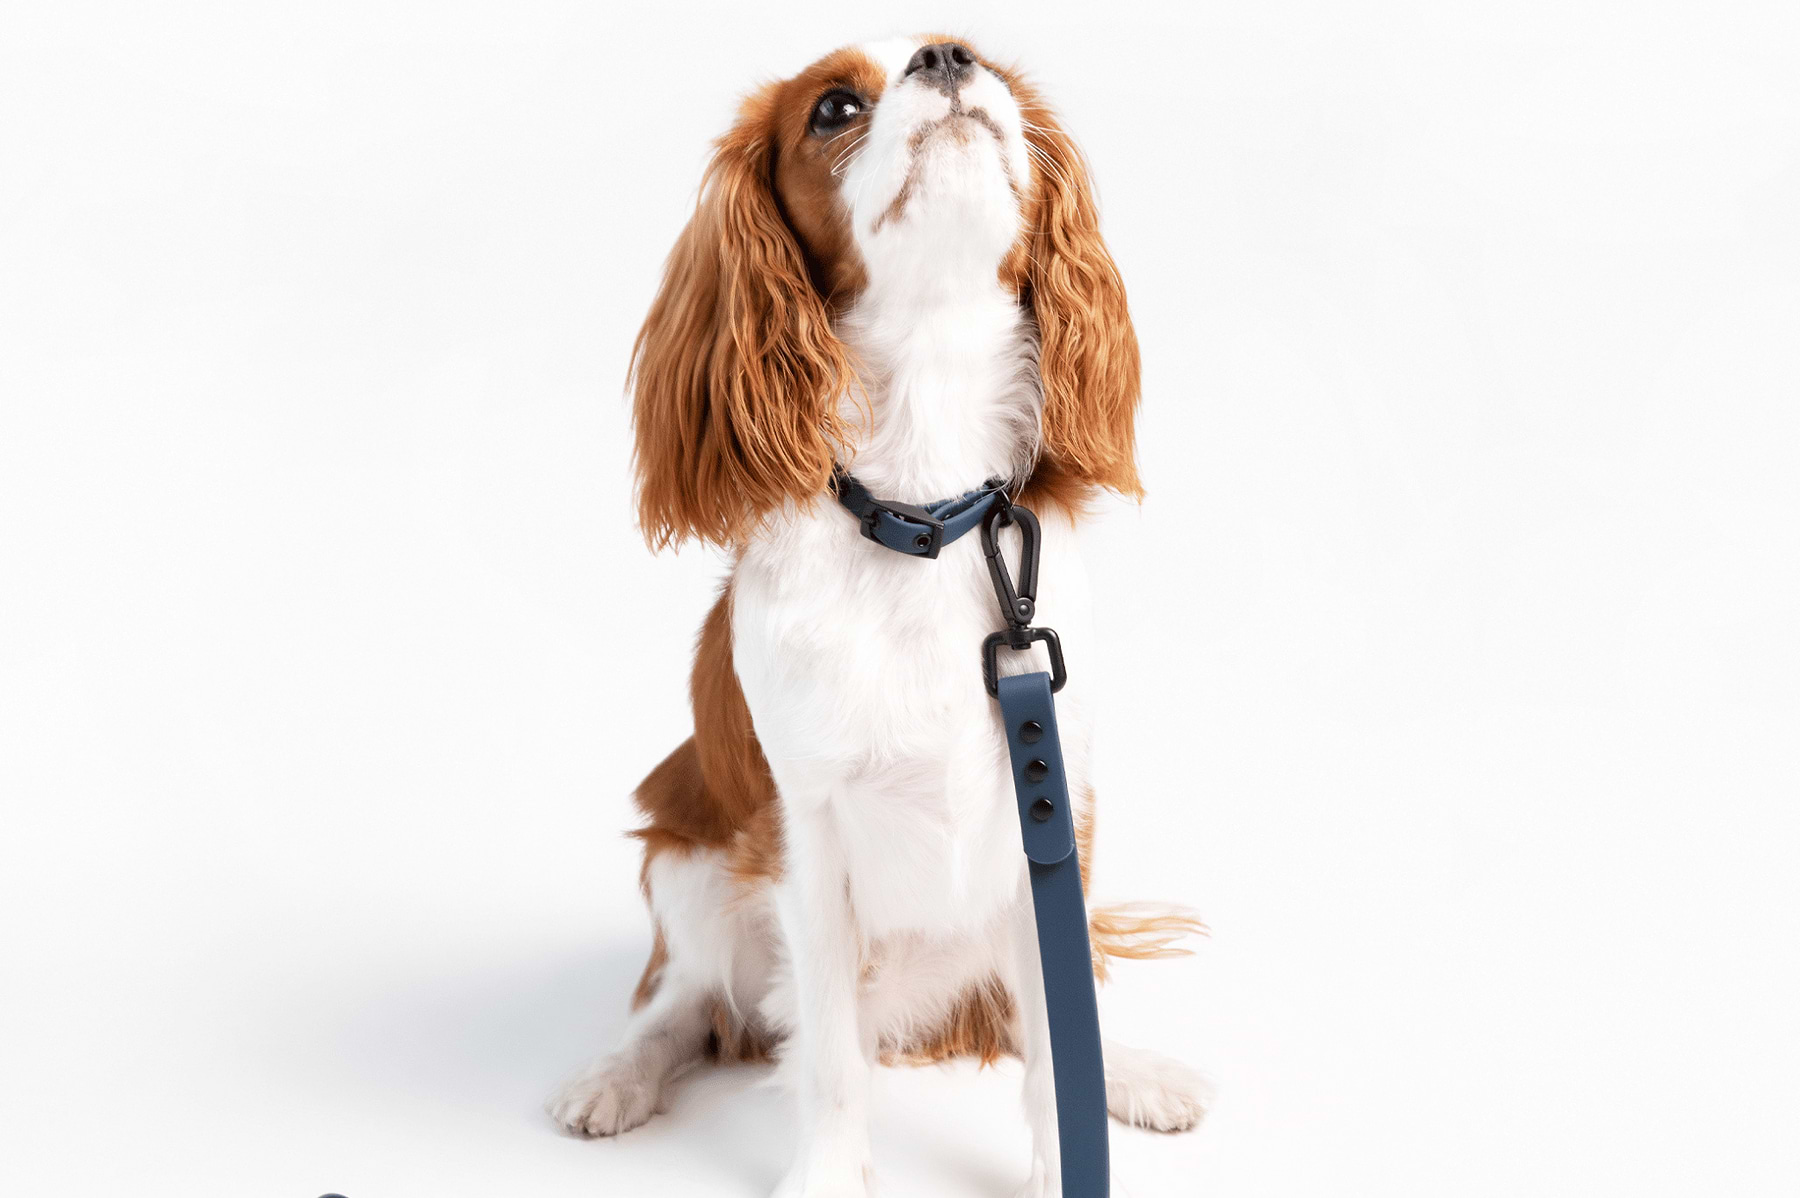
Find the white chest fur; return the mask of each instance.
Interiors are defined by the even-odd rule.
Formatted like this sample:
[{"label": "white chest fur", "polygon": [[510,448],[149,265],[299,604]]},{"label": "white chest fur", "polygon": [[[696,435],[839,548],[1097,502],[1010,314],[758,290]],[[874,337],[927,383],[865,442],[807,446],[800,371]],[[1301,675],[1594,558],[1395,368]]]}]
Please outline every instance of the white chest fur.
[{"label": "white chest fur", "polygon": [[[826,804],[837,831],[858,921],[871,938],[902,931],[974,932],[1016,895],[1022,863],[1016,809],[997,708],[981,681],[980,646],[1003,623],[975,532],[947,547],[937,561],[906,557],[861,538],[855,519],[834,505],[821,504],[813,513],[788,516],[747,550],[736,577],[733,624],[736,664],[761,742],[787,803]],[[1040,620],[1080,644],[1087,617],[1087,588],[1068,526],[1046,520]],[[1087,777],[1088,729],[1074,686],[1058,698],[1066,761],[1073,780]],[[1040,652],[1031,655],[1004,653],[1002,669],[1048,668]]]}]

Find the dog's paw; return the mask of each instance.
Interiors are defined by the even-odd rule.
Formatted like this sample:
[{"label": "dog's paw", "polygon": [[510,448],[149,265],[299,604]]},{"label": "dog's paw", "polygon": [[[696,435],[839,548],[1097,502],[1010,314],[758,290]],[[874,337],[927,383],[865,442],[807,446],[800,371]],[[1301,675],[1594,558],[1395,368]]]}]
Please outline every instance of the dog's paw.
[{"label": "dog's paw", "polygon": [[627,1062],[605,1061],[570,1082],[547,1103],[546,1108],[552,1119],[567,1133],[583,1137],[601,1137],[617,1135],[644,1124],[656,1111],[662,1087]]},{"label": "dog's paw", "polygon": [[1202,1121],[1215,1100],[1215,1086],[1200,1073],[1159,1054],[1108,1043],[1106,1047],[1107,1102],[1110,1115],[1128,1125],[1164,1132],[1190,1131]]}]

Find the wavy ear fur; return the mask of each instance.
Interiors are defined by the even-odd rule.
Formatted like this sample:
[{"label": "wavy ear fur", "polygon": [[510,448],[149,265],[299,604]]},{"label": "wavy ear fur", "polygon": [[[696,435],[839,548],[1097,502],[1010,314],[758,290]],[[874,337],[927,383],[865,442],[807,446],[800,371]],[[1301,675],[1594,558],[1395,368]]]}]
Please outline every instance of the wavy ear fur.
[{"label": "wavy ear fur", "polygon": [[1085,158],[1029,83],[1013,81],[1021,107],[1035,180],[1027,230],[1029,262],[1025,269],[1024,292],[1039,331],[1043,405],[1042,483],[1059,488],[1103,486],[1128,497],[1142,497],[1135,459],[1134,418],[1140,395],[1140,357],[1122,280],[1100,234],[1098,214]]},{"label": "wavy ear fur", "polygon": [[790,500],[804,502],[826,490],[840,428],[836,402],[855,384],[848,354],[831,329],[827,310],[809,277],[804,254],[781,212],[773,189],[774,117],[772,88],[746,101],[737,124],[720,140],[702,186],[698,207],[668,259],[663,282],[634,347],[632,370],[639,520],[647,540],[658,548],[694,538],[726,547],[741,539],[764,514]]}]

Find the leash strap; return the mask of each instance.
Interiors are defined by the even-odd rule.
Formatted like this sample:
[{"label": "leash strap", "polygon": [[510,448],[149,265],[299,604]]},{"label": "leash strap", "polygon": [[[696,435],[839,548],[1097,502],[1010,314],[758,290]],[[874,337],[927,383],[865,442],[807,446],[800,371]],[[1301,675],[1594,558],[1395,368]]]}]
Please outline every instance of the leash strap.
[{"label": "leash strap", "polygon": [[1080,864],[1053,703],[1051,674],[1039,672],[998,678],[997,696],[1006,728],[1024,845],[1028,861],[1050,1032],[1064,1198],[1106,1198],[1109,1192],[1109,1146],[1104,1071],[1087,915],[1081,883]]},{"label": "leash strap", "polygon": [[996,478],[963,495],[921,506],[876,498],[866,487],[840,467],[834,471],[833,486],[838,502],[857,517],[864,537],[902,554],[935,559],[942,548],[977,527],[1004,495],[1004,480]]}]

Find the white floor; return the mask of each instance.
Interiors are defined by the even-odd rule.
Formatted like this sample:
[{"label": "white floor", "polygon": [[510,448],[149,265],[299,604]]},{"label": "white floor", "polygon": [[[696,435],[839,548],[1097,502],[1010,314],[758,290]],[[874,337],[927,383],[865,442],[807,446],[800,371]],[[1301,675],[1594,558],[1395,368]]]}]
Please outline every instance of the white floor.
[{"label": "white floor", "polygon": [[[1777,958],[1792,937],[1769,942],[1744,930],[1773,892],[1725,889],[1722,870],[1773,879],[1784,866],[1726,804],[1696,818],[1688,844],[1651,844],[1635,815],[1713,770],[1768,757],[1778,730],[1743,719],[1687,725],[1717,753],[1708,765],[1666,751],[1677,724],[1496,712],[1386,717],[1309,716],[1313,748],[1288,752],[1285,718],[1201,709],[1181,778],[1167,746],[1152,749],[1102,832],[1099,890],[1114,897],[1173,895],[1198,902],[1217,929],[1196,960],[1128,965],[1104,1002],[1113,1035],[1207,1066],[1224,1085],[1216,1116],[1192,1136],[1114,1135],[1119,1195],[1516,1194],[1776,1194],[1795,1152],[1787,1128],[1793,991]],[[518,741],[520,780],[488,789],[479,769],[458,786],[443,764],[413,763],[442,787],[373,779],[370,792],[328,784],[329,766],[289,794],[219,794],[190,807],[64,805],[27,820],[38,872],[12,875],[9,1024],[4,1175],[30,1192],[238,1195],[765,1195],[793,1144],[789,1099],[748,1067],[695,1075],[663,1118],[614,1142],[575,1142],[554,1132],[537,1105],[563,1073],[610,1039],[647,948],[619,795],[554,794],[530,756],[558,734]],[[877,1150],[887,1195],[1007,1196],[1023,1177],[1025,1145],[1012,1070],[884,1071],[877,1093]],[[1572,796],[1601,769],[1622,779],[1616,798],[1578,809]],[[59,886],[52,854],[86,853],[92,870]],[[1627,871],[1613,858],[1651,854]]]},{"label": "white floor", "polygon": [[[550,894],[526,872],[461,879],[412,874],[392,887],[359,887],[324,857],[312,869],[317,900],[274,902],[269,882],[187,859],[152,861],[94,907],[79,943],[42,947],[32,975],[57,974],[8,1068],[9,1126],[31,1129],[5,1152],[5,1175],[42,1193],[114,1193],[129,1173],[132,1193],[418,1195],[473,1194],[765,1194],[783,1170],[793,1138],[790,1101],[759,1068],[712,1069],[690,1076],[667,1115],[617,1141],[589,1143],[561,1137],[537,1108],[559,1075],[611,1037],[648,946],[643,933],[595,934],[600,921],[518,901]],[[884,1070],[877,1091],[877,1144],[889,1194],[1007,1194],[1023,1175],[1026,1142],[1017,1110],[1015,1069]],[[1118,1193],[1175,1193],[1157,1179],[1198,1175],[1208,1140],[1119,1133]],[[571,881],[564,896],[594,915],[582,892],[630,889],[623,869]],[[1156,1039],[1191,1050],[1200,1039],[1171,1000],[1159,1014],[1173,1024]],[[1157,970],[1172,999],[1203,994],[1191,964]],[[471,840],[463,847],[476,860],[485,847]]]}]

